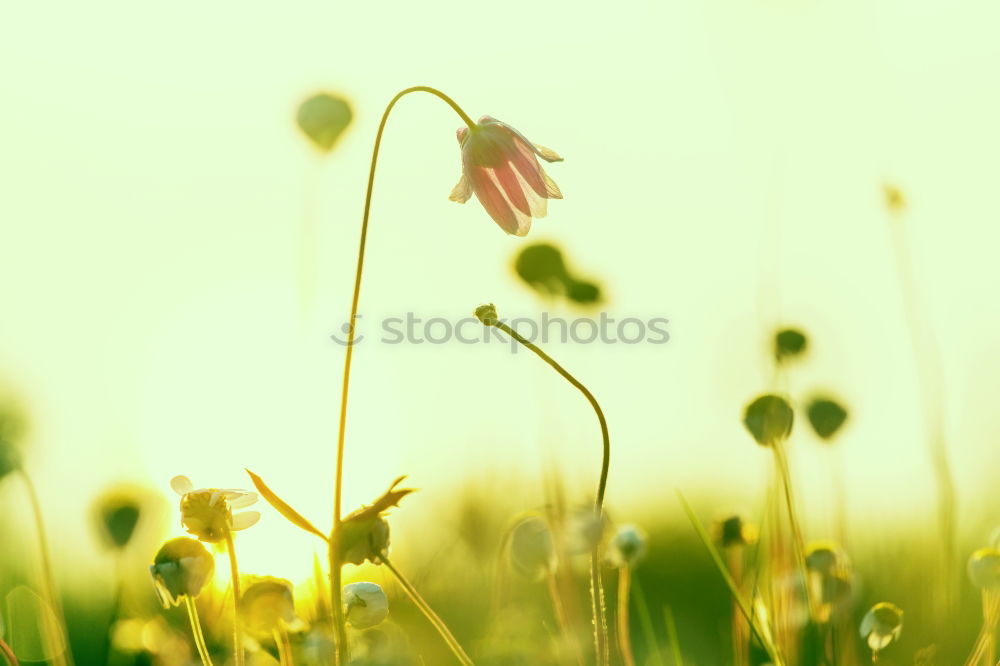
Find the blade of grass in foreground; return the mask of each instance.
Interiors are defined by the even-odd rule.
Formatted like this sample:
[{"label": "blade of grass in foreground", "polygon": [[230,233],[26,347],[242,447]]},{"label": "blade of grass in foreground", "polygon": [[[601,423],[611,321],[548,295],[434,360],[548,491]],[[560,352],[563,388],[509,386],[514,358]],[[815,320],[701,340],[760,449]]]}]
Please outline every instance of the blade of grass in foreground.
[{"label": "blade of grass in foreground", "polygon": [[678,497],[687,515],[703,544],[707,549],[742,613],[753,631],[776,666],[784,666],[785,662],[771,639],[769,633],[761,628],[730,574],[719,552],[712,542],[710,537],[682,493],[678,491]]},{"label": "blade of grass in foreground", "polygon": [[684,663],[676,625],[672,609],[668,604],[664,608],[664,616],[667,632],[671,647],[675,666],[684,666]]}]

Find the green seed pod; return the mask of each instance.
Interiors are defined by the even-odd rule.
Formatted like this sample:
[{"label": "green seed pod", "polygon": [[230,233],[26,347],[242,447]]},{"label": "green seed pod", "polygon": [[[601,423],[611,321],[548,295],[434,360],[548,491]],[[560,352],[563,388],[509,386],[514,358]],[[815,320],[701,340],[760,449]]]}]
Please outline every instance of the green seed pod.
[{"label": "green seed pod", "polygon": [[94,510],[98,531],[105,544],[110,548],[118,550],[125,548],[131,539],[141,516],[141,506],[140,501],[125,491],[114,491],[103,496],[95,503]]},{"label": "green seed pod", "polygon": [[893,604],[886,602],[882,602],[873,606],[866,614],[862,620],[860,627],[860,635],[867,643],[871,650],[877,652],[883,649],[899,638],[903,625],[903,611]]},{"label": "green seed pod", "polygon": [[1000,588],[1000,550],[993,548],[983,548],[974,552],[971,556],[968,563],[968,574],[974,586],[980,589],[995,589]]},{"label": "green seed pod", "polygon": [[326,92],[316,94],[303,102],[298,109],[297,118],[297,124],[305,136],[323,153],[328,153],[332,150],[340,136],[352,121],[353,114],[349,103],[342,97]]},{"label": "green seed pod", "polygon": [[811,401],[807,408],[807,415],[811,425],[818,436],[825,440],[831,440],[848,418],[848,411],[834,400],[827,398],[818,398]]},{"label": "green seed pod", "polygon": [[486,326],[495,326],[499,319],[497,311],[494,305],[491,303],[482,305],[476,308],[474,314],[480,322]]},{"label": "green seed pod", "polygon": [[808,347],[808,340],[806,336],[802,331],[792,328],[778,330],[774,337],[774,347],[773,352],[776,361],[781,362],[804,355]]},{"label": "green seed pod", "polygon": [[794,418],[793,410],[784,398],[773,394],[768,394],[759,397],[745,407],[743,423],[747,429],[758,443],[763,446],[772,446],[777,442],[784,441],[791,432]]},{"label": "green seed pod", "polygon": [[164,608],[179,605],[184,596],[196,597],[210,579],[214,570],[214,560],[203,544],[193,538],[181,537],[166,542],[157,553],[150,571],[157,596]]}]

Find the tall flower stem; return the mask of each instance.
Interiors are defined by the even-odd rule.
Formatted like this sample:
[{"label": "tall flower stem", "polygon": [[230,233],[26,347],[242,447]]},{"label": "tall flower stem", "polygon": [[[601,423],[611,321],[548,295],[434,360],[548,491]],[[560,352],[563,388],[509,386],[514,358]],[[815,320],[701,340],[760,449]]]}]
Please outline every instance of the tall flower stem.
[{"label": "tall flower stem", "polygon": [[625,666],[636,666],[631,644],[629,621],[629,602],[631,579],[631,569],[626,563],[619,568],[617,603],[617,635],[620,649]]},{"label": "tall flower stem", "polygon": [[806,550],[805,542],[795,505],[791,476],[787,455],[782,441],[778,440],[772,444],[779,475],[782,484],[784,498],[793,539],[793,548],[797,565],[803,584],[803,588],[811,618],[816,618],[816,610],[812,594],[809,588],[809,580],[805,554]]},{"label": "tall flower stem", "polygon": [[35,487],[29,475],[23,468],[19,469],[20,474],[30,502],[35,525],[42,573],[43,589],[45,596],[45,600],[50,606],[57,617],[58,629],[62,634],[62,638],[65,643],[65,652],[61,649],[60,642],[54,639],[47,630],[45,634],[45,640],[54,656],[51,658],[53,665],[72,666],[73,662],[70,650],[68,633],[61,602],[55,585],[49,547],[39,498]]},{"label": "tall flower stem", "polygon": [[195,599],[190,595],[184,595],[186,607],[194,641],[203,666],[214,666],[206,644],[196,605]]},{"label": "tall flower stem", "polygon": [[363,271],[369,221],[376,169],[383,133],[390,114],[396,103],[405,95],[416,92],[425,92],[436,96],[449,105],[472,131],[476,128],[475,122],[449,97],[439,90],[424,86],[415,86],[403,90],[396,94],[388,104],[382,116],[377,132],[373,149],[365,198],[350,316],[348,322],[348,338],[345,351],[338,434],[334,498],[334,518],[328,553],[330,572],[331,606],[336,634],[336,663],[346,665],[349,655],[341,597],[341,559],[337,545],[342,514],[343,465],[350,376],[356,330],[356,323]]},{"label": "tall flower stem", "polygon": [[280,666],[293,666],[293,660],[291,646],[287,631],[282,625],[273,629],[273,637],[275,641],[278,652]]},{"label": "tall flower stem", "polygon": [[473,662],[443,621],[433,610],[408,580],[388,559],[384,553],[379,559],[390,571],[413,602],[431,623],[442,637],[460,663],[464,666],[474,666]]},{"label": "tall flower stem", "polygon": [[[570,373],[538,347],[511,328],[499,319],[493,305],[479,307],[475,313],[485,326],[494,326],[504,332],[520,344],[533,352],[582,393],[595,411],[601,429],[603,449],[602,463],[595,503],[595,508],[598,519],[603,519],[603,507],[610,462],[610,440],[606,419],[600,406],[593,394]],[[601,579],[599,545],[595,544],[591,553],[591,597],[595,631],[596,665],[601,666],[608,664],[610,659],[603,587]]]},{"label": "tall flower stem", "polygon": [[933,605],[939,610],[939,621],[945,623],[951,616],[957,599],[957,547],[956,524],[957,496],[948,450],[942,406],[945,402],[944,387],[944,376],[939,349],[930,325],[921,317],[915,277],[910,257],[902,204],[891,205],[890,212],[894,214],[891,224],[892,245],[902,302],[911,340],[911,347],[918,376],[919,398],[923,413],[929,454],[936,477],[938,500],[938,519],[941,543],[939,549],[942,574],[938,578],[941,603]]},{"label": "tall flower stem", "polygon": [[236,666],[245,666],[244,648],[242,638],[242,624],[240,616],[240,604],[241,596],[239,574],[232,531],[226,529],[226,542],[230,565],[232,582],[234,615],[233,619],[234,657]]}]

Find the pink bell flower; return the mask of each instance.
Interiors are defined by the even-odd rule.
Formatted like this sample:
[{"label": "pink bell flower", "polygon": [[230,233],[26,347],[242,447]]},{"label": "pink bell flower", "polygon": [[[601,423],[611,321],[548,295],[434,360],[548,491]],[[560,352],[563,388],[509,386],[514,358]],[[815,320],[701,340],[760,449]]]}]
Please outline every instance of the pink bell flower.
[{"label": "pink bell flower", "polygon": [[450,200],[464,204],[474,193],[492,218],[506,233],[518,236],[527,236],[533,218],[541,218],[547,214],[547,199],[562,199],[562,193],[541,167],[538,157],[548,162],[562,161],[561,157],[552,150],[530,142],[515,129],[489,116],[482,116],[473,130],[463,125],[456,133],[461,148],[463,172],[462,177],[449,196]]}]

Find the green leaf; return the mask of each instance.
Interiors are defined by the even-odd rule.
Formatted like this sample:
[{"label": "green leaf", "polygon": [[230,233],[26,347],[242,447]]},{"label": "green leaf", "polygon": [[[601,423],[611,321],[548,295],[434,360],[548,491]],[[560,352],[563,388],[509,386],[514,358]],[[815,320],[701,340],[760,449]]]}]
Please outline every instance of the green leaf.
[{"label": "green leaf", "polygon": [[259,493],[283,516],[292,523],[300,528],[317,536],[327,542],[328,537],[315,527],[304,517],[296,511],[273,492],[264,482],[261,478],[248,469],[246,470]]},{"label": "green leaf", "polygon": [[330,93],[319,93],[307,99],[300,105],[297,115],[297,122],[300,129],[321,152],[326,153],[331,151],[339,138],[352,121],[353,115],[349,102],[338,96]]}]

